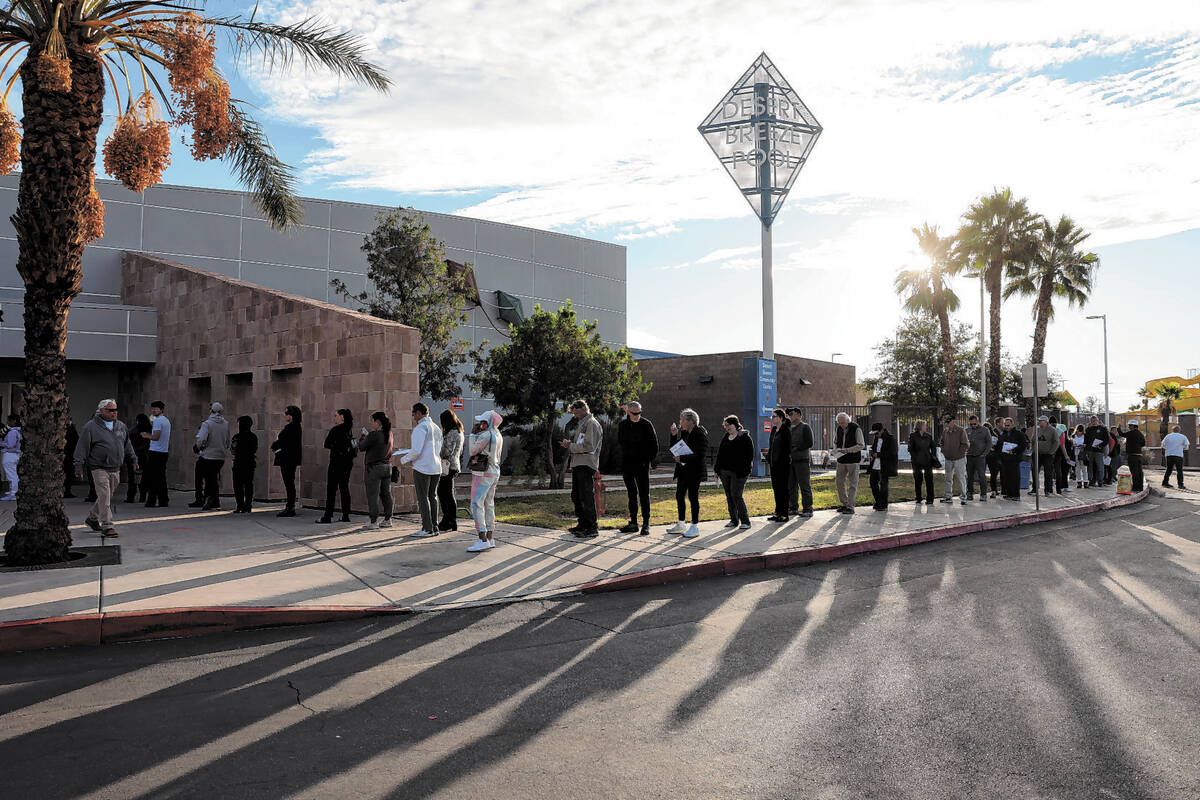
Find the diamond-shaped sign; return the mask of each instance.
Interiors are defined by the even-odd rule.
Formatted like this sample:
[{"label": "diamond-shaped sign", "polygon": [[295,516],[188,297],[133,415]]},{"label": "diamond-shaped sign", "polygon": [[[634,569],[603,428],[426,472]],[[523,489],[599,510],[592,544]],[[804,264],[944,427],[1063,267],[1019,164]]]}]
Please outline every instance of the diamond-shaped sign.
[{"label": "diamond-shaped sign", "polygon": [[770,226],[822,131],[822,127],[764,52],[754,62],[698,128],[765,226]]}]

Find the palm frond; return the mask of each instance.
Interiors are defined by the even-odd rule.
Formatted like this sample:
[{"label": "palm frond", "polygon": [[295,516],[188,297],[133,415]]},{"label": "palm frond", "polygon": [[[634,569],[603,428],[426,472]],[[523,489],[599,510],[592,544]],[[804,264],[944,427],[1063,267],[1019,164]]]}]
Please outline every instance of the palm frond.
[{"label": "palm frond", "polygon": [[230,118],[241,132],[225,158],[231,162],[243,184],[250,188],[268,223],[277,230],[284,230],[300,223],[303,217],[303,208],[294,193],[295,177],[290,166],[280,160],[258,122],[246,114],[234,100],[229,106]]},{"label": "palm frond", "polygon": [[391,80],[364,56],[360,37],[347,32],[341,32],[312,18],[293,25],[281,25],[248,21],[237,18],[205,18],[205,24],[247,34],[244,38],[234,39],[238,54],[248,49],[261,52],[269,70],[286,69],[298,58],[306,68],[319,64],[336,74],[346,76],[381,92],[388,92]]}]

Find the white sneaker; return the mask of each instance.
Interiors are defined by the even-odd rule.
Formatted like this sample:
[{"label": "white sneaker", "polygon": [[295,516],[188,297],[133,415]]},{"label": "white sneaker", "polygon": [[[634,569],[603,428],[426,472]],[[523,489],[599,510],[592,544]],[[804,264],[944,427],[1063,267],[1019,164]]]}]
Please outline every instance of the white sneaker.
[{"label": "white sneaker", "polygon": [[391,522],[387,519],[382,519],[378,524],[378,528],[383,529],[391,527]]},{"label": "white sneaker", "polygon": [[432,532],[422,529],[417,531],[410,534],[410,538],[430,538],[438,535],[438,532]]},{"label": "white sneaker", "polygon": [[11,494],[8,494],[0,498],[0,501],[15,501],[16,499],[15,495]]},{"label": "white sneaker", "polygon": [[695,538],[699,536],[698,526],[694,524],[685,528],[681,533],[684,538]]},{"label": "white sneaker", "polygon": [[496,545],[495,540],[493,539],[487,539],[488,549],[494,549]]},{"label": "white sneaker", "polygon": [[665,531],[670,534],[680,534],[687,530],[687,524],[681,520],[668,527]]},{"label": "white sneaker", "polygon": [[492,545],[489,544],[489,541],[483,540],[478,540],[467,548],[467,552],[475,553],[490,549]]},{"label": "white sneaker", "polygon": [[746,529],[750,529],[752,524],[748,522],[744,522],[739,525],[739,528],[744,530]]}]

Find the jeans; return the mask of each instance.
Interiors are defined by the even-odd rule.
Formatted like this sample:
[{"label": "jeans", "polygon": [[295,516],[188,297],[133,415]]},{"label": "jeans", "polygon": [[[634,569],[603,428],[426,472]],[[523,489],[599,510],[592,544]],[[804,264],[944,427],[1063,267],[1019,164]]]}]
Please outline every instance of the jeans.
[{"label": "jeans", "polygon": [[205,505],[219,505],[220,476],[225,460],[217,460],[200,458],[198,462],[198,469],[201,474],[203,489],[203,497]]},{"label": "jeans", "polygon": [[791,465],[789,504],[788,509],[790,513],[795,513],[800,510],[810,513],[813,509],[813,498],[811,486],[811,463],[809,457],[801,460],[792,460]]},{"label": "jeans", "polygon": [[[1031,490],[1035,492],[1039,491],[1039,479],[1038,472],[1042,474],[1045,486],[1045,493],[1049,494],[1055,491],[1056,483],[1057,467],[1054,454],[1038,453],[1038,470],[1031,470]],[[1061,493],[1062,486],[1058,485],[1057,490]]]},{"label": "jeans", "polygon": [[721,470],[719,475],[725,494],[731,522],[737,522],[749,524],[748,510],[743,495],[748,476],[739,476],[729,470]]},{"label": "jeans", "polygon": [[88,519],[98,522],[102,530],[112,528],[115,511],[115,499],[120,480],[120,470],[111,471],[97,468],[91,470],[92,476],[96,491],[96,499],[88,515]]},{"label": "jeans", "polygon": [[236,508],[240,510],[249,511],[252,504],[254,489],[254,479],[256,464],[252,461],[249,465],[235,462],[232,470],[233,486]]},{"label": "jeans", "polygon": [[1166,468],[1162,485],[1165,486],[1170,486],[1170,477],[1173,470],[1177,473],[1179,488],[1184,488],[1183,475],[1183,458],[1179,456],[1165,456]]},{"label": "jeans", "polygon": [[457,502],[454,487],[454,480],[460,472],[452,470],[440,478],[437,489],[438,495],[438,502],[442,518],[439,522],[439,527],[449,530],[457,530]]},{"label": "jeans", "polygon": [[870,486],[874,501],[874,508],[879,509],[883,509],[888,507],[888,496],[889,492],[888,487],[889,476],[880,469],[874,469],[870,471]]},{"label": "jeans", "polygon": [[978,492],[981,500],[986,500],[988,491],[987,474],[987,459],[986,455],[967,456],[967,497],[974,497],[976,482],[978,485]]},{"label": "jeans", "polygon": [[597,528],[597,513],[595,501],[595,491],[594,476],[597,472],[590,467],[581,465],[572,468],[572,498],[577,519],[580,527],[585,530],[591,530]]},{"label": "jeans", "polygon": [[1140,454],[1128,454],[1127,457],[1132,479],[1132,492],[1140,492],[1144,487],[1144,475],[1142,462],[1142,458]]},{"label": "jeans", "polygon": [[422,522],[422,530],[429,532],[437,532],[438,503],[437,496],[437,487],[440,480],[440,474],[429,475],[414,470],[413,475],[418,504]]},{"label": "jeans", "polygon": [[698,524],[699,510],[699,495],[700,477],[693,478],[681,477],[677,479],[676,496],[678,515],[678,521],[684,521],[686,517],[685,497],[690,505],[691,511],[691,524]]},{"label": "jeans", "polygon": [[1086,454],[1086,459],[1088,463],[1088,471],[1090,478],[1090,485],[1097,486],[1104,484],[1105,467],[1103,463],[1104,455],[1101,451],[1091,451]]},{"label": "jeans", "polygon": [[857,460],[851,463],[837,462],[835,480],[839,501],[843,507],[853,509],[856,504],[858,490],[860,466]]},{"label": "jeans", "polygon": [[640,502],[643,524],[648,526],[650,517],[649,480],[649,464],[642,464],[622,469],[622,477],[627,491],[630,522],[636,524],[638,517],[638,510]]},{"label": "jeans", "polygon": [[[916,501],[921,503],[926,497],[931,503],[933,500],[933,473],[932,466],[928,465],[922,466],[914,465],[912,468],[915,487]],[[923,484],[925,489],[924,496],[922,490]]]},{"label": "jeans", "polygon": [[365,486],[368,504],[369,519],[373,524],[379,518],[381,504],[383,519],[390,520],[392,515],[393,506],[391,476],[391,465],[387,462],[367,466],[365,473]]},{"label": "jeans", "polygon": [[166,474],[169,453],[165,452],[149,451],[147,458],[147,464],[143,471],[143,484],[147,489],[146,502],[152,504],[164,507],[168,506],[168,496]]},{"label": "jeans", "polygon": [[774,515],[778,517],[787,517],[789,512],[789,499],[791,479],[789,462],[779,466],[771,465],[771,482],[775,507]]},{"label": "jeans", "polygon": [[296,487],[295,480],[297,464],[281,464],[279,467],[286,494],[286,509],[294,509],[296,504]]},{"label": "jeans", "polygon": [[473,472],[472,477],[471,500],[471,509],[477,533],[494,532],[495,522],[495,495],[500,475],[490,472]]},{"label": "jeans", "polygon": [[327,491],[325,511],[325,517],[332,517],[335,500],[340,493],[341,507],[343,516],[349,516],[351,502],[350,498],[349,481],[353,466],[353,461],[342,463],[331,460],[327,469]]},{"label": "jeans", "polygon": [[967,480],[966,457],[957,459],[945,458],[944,498],[948,500],[953,498],[954,479],[957,475],[961,498],[965,498],[967,494]]}]

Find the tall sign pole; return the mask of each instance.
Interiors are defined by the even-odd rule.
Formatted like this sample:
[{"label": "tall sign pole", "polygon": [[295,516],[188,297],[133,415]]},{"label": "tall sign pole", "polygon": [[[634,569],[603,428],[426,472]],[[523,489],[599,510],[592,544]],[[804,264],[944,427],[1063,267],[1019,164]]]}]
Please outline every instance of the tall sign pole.
[{"label": "tall sign pole", "polygon": [[774,360],[773,305],[772,223],[823,129],[810,111],[766,55],[762,52],[698,128],[747,201],[762,224],[763,360]]}]

